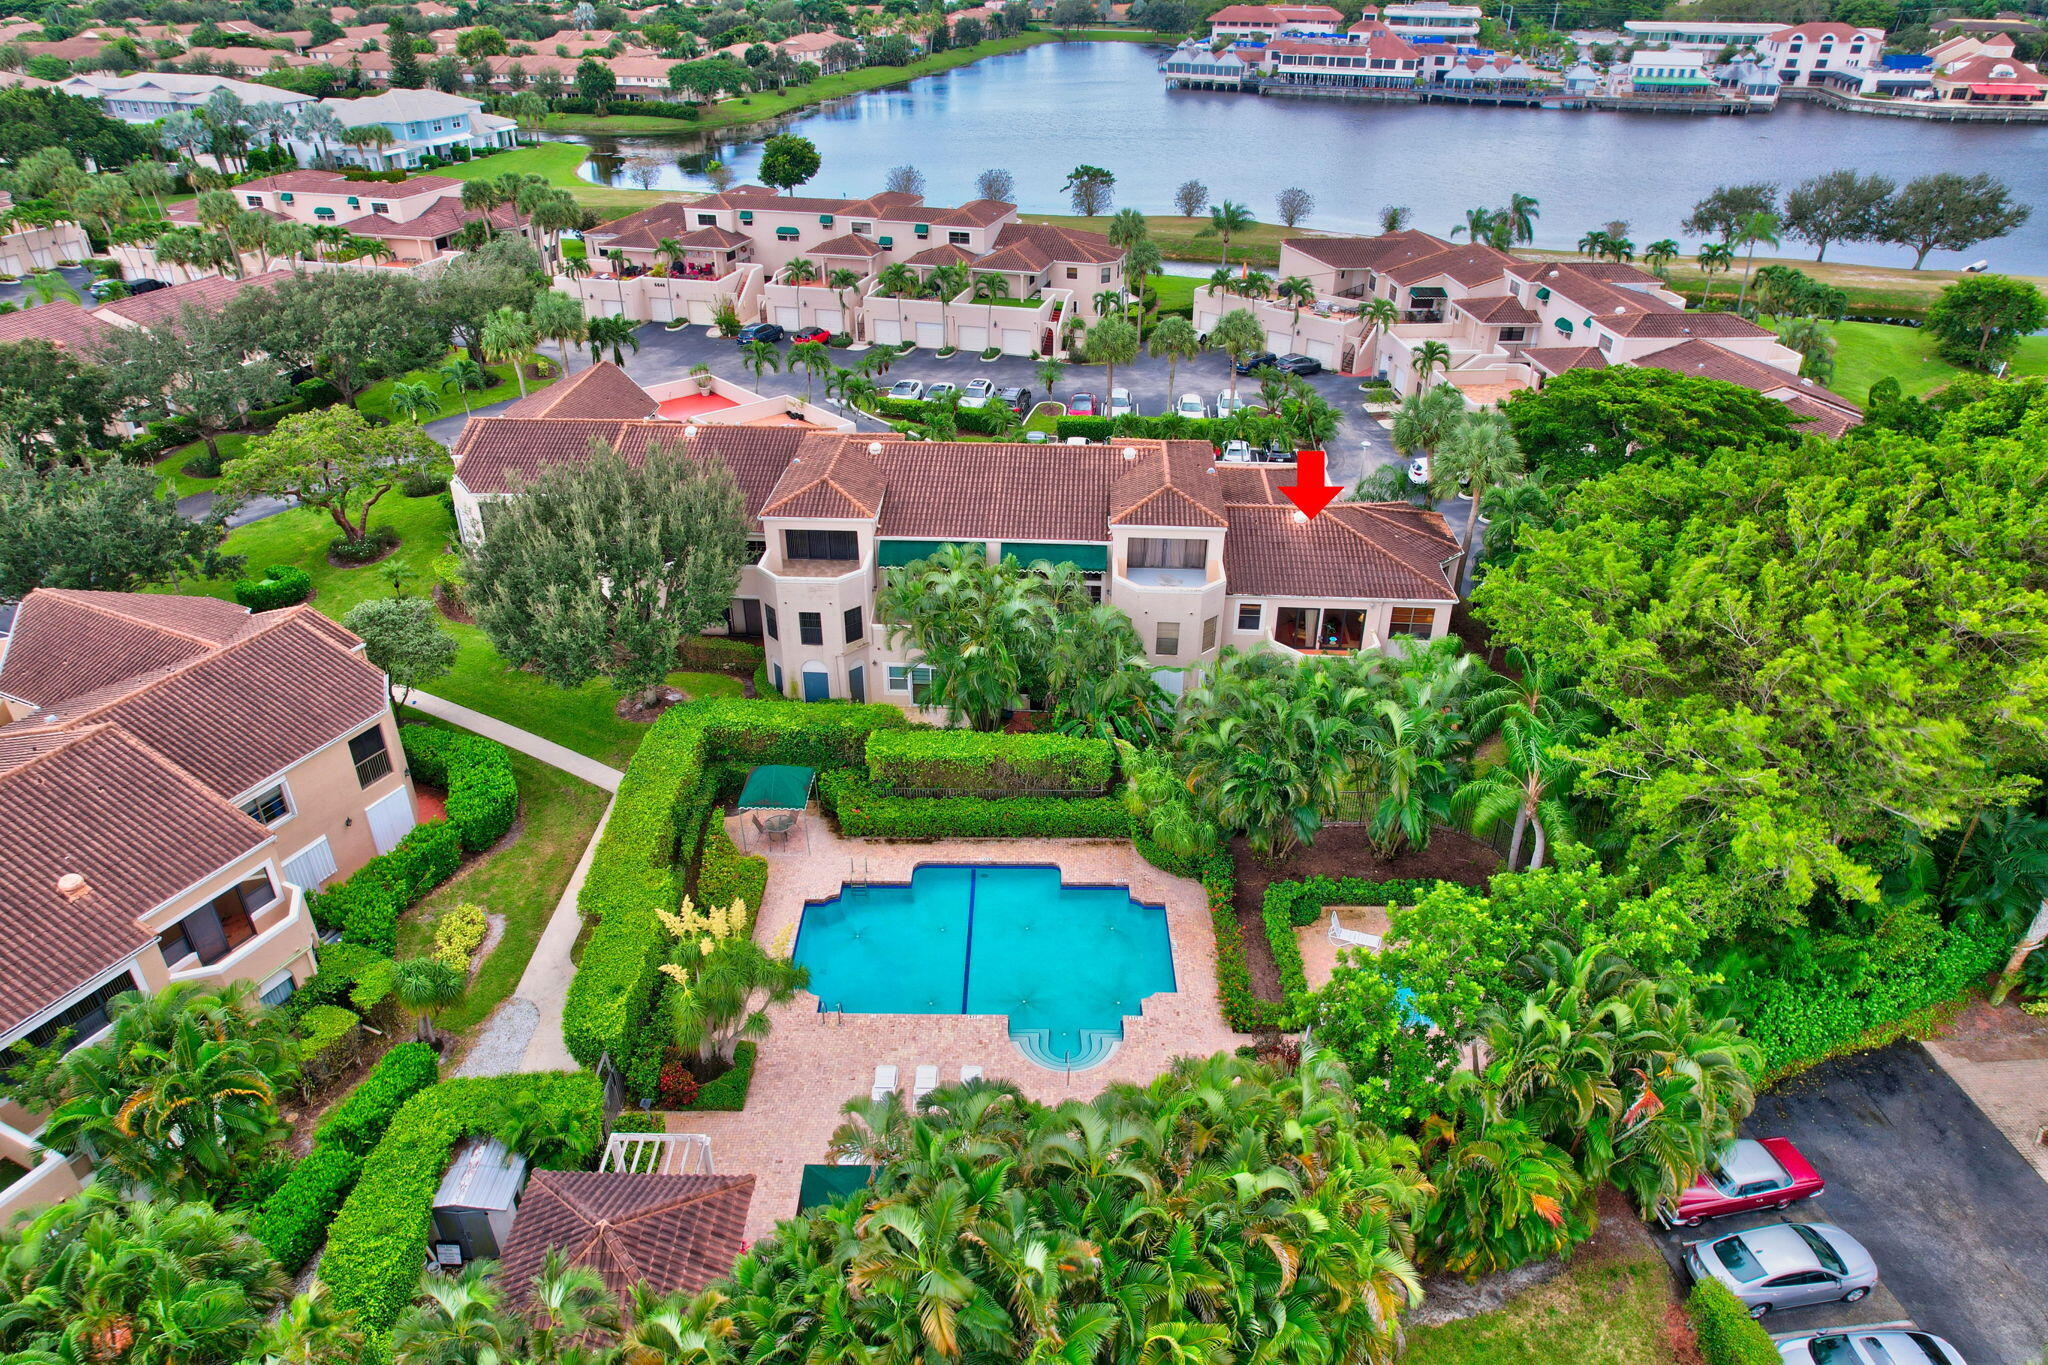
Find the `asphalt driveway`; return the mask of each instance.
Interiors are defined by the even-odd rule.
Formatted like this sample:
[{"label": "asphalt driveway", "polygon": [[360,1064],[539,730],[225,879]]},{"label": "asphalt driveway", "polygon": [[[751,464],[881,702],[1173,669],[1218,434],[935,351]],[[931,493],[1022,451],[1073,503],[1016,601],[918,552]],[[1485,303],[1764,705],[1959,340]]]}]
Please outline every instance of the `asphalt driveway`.
[{"label": "asphalt driveway", "polygon": [[1675,1273],[1682,1243],[1788,1218],[1834,1223],[1863,1243],[1878,1263],[1881,1285],[1862,1303],[1826,1305],[1770,1315],[1765,1326],[1774,1333],[1907,1319],[1955,1344],[1970,1365],[2018,1365],[2037,1360],[2048,1345],[2048,1185],[1918,1043],[1908,1042],[1825,1064],[1763,1096],[1746,1129],[1747,1135],[1790,1137],[1828,1181],[1825,1193],[1786,1212],[1722,1219],[1662,1238]]}]

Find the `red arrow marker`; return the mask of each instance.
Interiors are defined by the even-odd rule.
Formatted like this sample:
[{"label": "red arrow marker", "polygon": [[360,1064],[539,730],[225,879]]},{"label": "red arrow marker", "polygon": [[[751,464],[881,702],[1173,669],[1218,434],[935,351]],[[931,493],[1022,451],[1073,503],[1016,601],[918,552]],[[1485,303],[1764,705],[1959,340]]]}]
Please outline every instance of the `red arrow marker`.
[{"label": "red arrow marker", "polygon": [[1312,519],[1328,506],[1342,491],[1340,486],[1328,483],[1326,477],[1326,452],[1320,449],[1298,451],[1297,462],[1297,482],[1292,485],[1282,485],[1280,489],[1308,519]]}]

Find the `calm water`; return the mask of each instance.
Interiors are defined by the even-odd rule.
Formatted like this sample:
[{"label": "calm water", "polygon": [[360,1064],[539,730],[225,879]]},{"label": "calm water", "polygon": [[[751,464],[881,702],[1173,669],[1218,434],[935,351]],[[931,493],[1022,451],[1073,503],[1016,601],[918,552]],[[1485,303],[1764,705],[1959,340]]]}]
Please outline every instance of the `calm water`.
[{"label": "calm water", "polygon": [[[1785,185],[1836,167],[1882,172],[1901,180],[1938,170],[1988,171],[2007,181],[2037,212],[2019,232],[1964,254],[1934,253],[1928,264],[1953,267],[1986,256],[1999,269],[2048,274],[2048,125],[1976,126],[1855,115],[1791,103],[1770,114],[1740,118],[1357,104],[1165,89],[1155,70],[1161,49],[1126,43],[1047,44],[809,111],[786,125],[817,142],[824,166],[805,193],[854,197],[878,190],[889,167],[910,162],[923,171],[932,203],[969,199],[977,172],[995,166],[1011,171],[1026,211],[1067,211],[1060,184],[1077,162],[1103,166],[1117,174],[1116,204],[1168,212],[1173,189],[1189,177],[1271,219],[1276,191],[1294,184],[1310,190],[1318,206],[1307,227],[1371,231],[1384,204],[1409,205],[1419,227],[1445,234],[1472,206],[1501,204],[1517,190],[1539,197],[1538,245],[1570,248],[1583,231],[1615,217],[1627,220],[1637,244],[1671,234],[1704,188],[1723,181],[1772,178]],[[621,187],[699,189],[707,149],[751,181],[759,160],[759,141],[708,145],[703,139],[584,137],[595,153],[584,174]],[[1911,265],[1911,254],[1880,246],[1836,247],[1830,257],[1876,264]]]}]

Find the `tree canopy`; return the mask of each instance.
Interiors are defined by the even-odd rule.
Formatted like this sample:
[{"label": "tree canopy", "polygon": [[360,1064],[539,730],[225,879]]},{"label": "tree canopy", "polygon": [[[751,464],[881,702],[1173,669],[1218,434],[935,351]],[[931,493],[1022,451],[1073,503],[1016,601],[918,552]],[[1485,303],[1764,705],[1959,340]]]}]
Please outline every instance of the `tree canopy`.
[{"label": "tree canopy", "polygon": [[360,542],[368,538],[370,511],[393,488],[410,477],[446,477],[451,467],[446,449],[415,425],[375,427],[354,408],[336,407],[287,417],[268,433],[251,440],[243,455],[228,462],[222,469],[223,484],[241,494],[295,498],[301,504],[325,510],[347,541]]},{"label": "tree canopy", "polygon": [[786,192],[810,180],[820,168],[821,158],[814,143],[799,135],[785,133],[770,138],[764,143],[759,173],[762,183]]},{"label": "tree canopy", "polygon": [[117,442],[110,425],[118,413],[118,396],[112,377],[104,368],[40,339],[0,344],[0,456],[38,465],[109,449]]},{"label": "tree canopy", "polygon": [[1715,446],[1790,442],[1799,418],[1785,404],[1734,383],[1650,368],[1615,366],[1567,371],[1538,389],[1519,392],[1501,407],[1531,466],[1543,471],[1553,486],[1604,475],[1632,461],[1675,454],[1696,455]]},{"label": "tree canopy", "polygon": [[2033,282],[1998,276],[1978,275],[1964,278],[1946,287],[1928,313],[1926,329],[1939,339],[1940,355],[1952,363],[1974,369],[1987,369],[2011,356],[2023,338],[2048,323],[2048,301]]},{"label": "tree canopy", "polygon": [[384,378],[405,373],[437,360],[447,349],[449,327],[431,306],[432,300],[410,278],[377,271],[322,271],[295,275],[266,290],[244,291],[227,306],[229,321],[262,341],[262,349],[284,364],[310,366],[352,405],[361,389]]},{"label": "tree canopy", "polygon": [[216,554],[227,533],[221,509],[194,520],[179,513],[175,494],[159,491],[154,470],[115,462],[98,469],[64,465],[40,472],[0,460],[0,598],[15,599],[37,587],[126,591],[173,580],[192,570],[209,576],[237,572],[241,560]]}]

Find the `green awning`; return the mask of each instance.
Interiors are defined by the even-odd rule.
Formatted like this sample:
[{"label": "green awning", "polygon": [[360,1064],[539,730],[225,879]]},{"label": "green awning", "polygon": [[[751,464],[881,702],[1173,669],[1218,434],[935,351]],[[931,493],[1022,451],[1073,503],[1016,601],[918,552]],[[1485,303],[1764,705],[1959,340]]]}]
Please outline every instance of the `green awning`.
[{"label": "green awning", "polygon": [[940,540],[880,539],[878,543],[878,566],[883,567],[899,567],[933,556],[949,543],[958,544],[964,548],[981,549],[984,541],[948,542]]},{"label": "green awning", "polygon": [[873,1168],[866,1165],[830,1165],[808,1164],[803,1167],[799,1197],[799,1214],[817,1206],[836,1202],[865,1188],[871,1183]]},{"label": "green awning", "polygon": [[1636,87],[1679,88],[1698,89],[1714,87],[1716,83],[1709,78],[1691,75],[1675,75],[1673,76],[1641,77],[1632,78],[1632,82]]},{"label": "green awning", "polygon": [[1440,299],[1447,297],[1447,291],[1444,287],[1428,286],[1422,286],[1409,289],[1409,295],[1411,299],[1427,299],[1431,298]]},{"label": "green awning", "polygon": [[807,806],[816,771],[812,768],[788,765],[765,765],[756,768],[749,774],[738,802],[740,810],[754,809],[802,810]]},{"label": "green awning", "polygon": [[1555,321],[1555,325],[1558,331],[1568,335],[1573,333],[1575,329],[1574,324],[1568,319],[1560,318]]},{"label": "green awning", "polygon": [[1041,559],[1055,564],[1069,564],[1083,571],[1106,571],[1108,567],[1108,545],[1081,543],[1075,544],[1025,542],[1003,542],[1000,547],[1002,556],[1014,556],[1020,563],[1029,564]]}]

